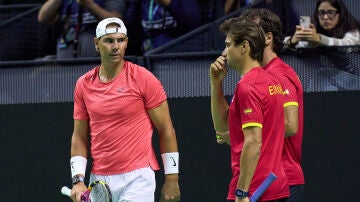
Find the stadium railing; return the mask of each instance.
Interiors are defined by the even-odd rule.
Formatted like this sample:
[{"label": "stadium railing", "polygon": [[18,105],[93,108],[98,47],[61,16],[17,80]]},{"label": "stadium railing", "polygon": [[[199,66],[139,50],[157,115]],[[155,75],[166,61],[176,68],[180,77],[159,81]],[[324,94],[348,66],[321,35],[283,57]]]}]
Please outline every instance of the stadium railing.
[{"label": "stadium railing", "polygon": [[[56,60],[36,61],[32,60],[24,61],[14,61],[0,62],[0,104],[13,104],[36,103],[45,103],[68,102],[73,101],[73,92],[76,81],[80,76],[96,66],[100,64],[100,58],[84,58],[80,59],[72,59]],[[126,56],[125,59],[134,63],[142,64],[141,58],[134,56]]]},{"label": "stadium railing", "polygon": [[[360,46],[352,46],[350,47],[338,47],[314,49],[300,49],[296,52],[289,51],[283,53],[280,57],[286,62],[294,68],[302,82],[305,92],[343,91],[360,90]],[[211,51],[207,52],[173,53],[156,54],[144,56],[147,66],[163,83],[164,87],[170,95],[190,97],[195,96],[209,96],[209,78],[208,74],[210,65],[221,53],[221,51]],[[235,71],[229,71],[229,75],[225,80],[224,89],[225,95],[231,95],[239,78]]]},{"label": "stadium railing", "polygon": [[[224,41],[219,34],[218,25],[229,17],[238,15],[243,11],[239,10],[205,25],[165,45],[146,54],[142,57],[127,56],[128,60],[146,67],[154,73],[161,81],[170,97],[198,97],[210,95],[208,70],[210,65],[221,53]],[[63,102],[72,101],[72,94],[75,83],[78,77],[99,63],[99,58],[84,58],[78,59],[39,61],[31,60],[0,62],[0,104],[34,103],[51,102]],[[359,75],[360,57],[359,46],[351,47],[312,49],[301,49],[296,52],[286,52],[280,56],[294,68],[303,84],[305,92],[310,92],[360,90],[360,80]],[[235,71],[230,71],[224,85],[225,95],[231,95],[239,78]],[[12,21],[5,20],[0,24],[14,24],[15,20],[11,17]],[[31,9],[25,15],[35,12]],[[0,31],[1,36],[5,31]],[[21,14],[16,18],[22,18]]]},{"label": "stadium railing", "polygon": [[[39,61],[24,61],[0,62],[0,104],[42,103],[53,102],[71,102],[73,99],[73,90],[77,78],[100,63],[99,58],[84,58],[78,59]],[[360,52],[357,47],[345,48],[341,48],[306,50],[285,53],[280,57],[294,68],[303,84],[304,92],[354,91],[360,91]],[[209,77],[209,69],[210,65],[221,53],[221,51],[210,51],[206,52],[174,53],[156,54],[142,57],[128,56],[125,58],[130,61],[146,67],[153,72],[156,77],[161,81],[167,93],[169,98],[196,97],[210,96]],[[224,89],[225,95],[232,95],[236,84],[240,78],[235,71],[231,70],[224,81]]]}]

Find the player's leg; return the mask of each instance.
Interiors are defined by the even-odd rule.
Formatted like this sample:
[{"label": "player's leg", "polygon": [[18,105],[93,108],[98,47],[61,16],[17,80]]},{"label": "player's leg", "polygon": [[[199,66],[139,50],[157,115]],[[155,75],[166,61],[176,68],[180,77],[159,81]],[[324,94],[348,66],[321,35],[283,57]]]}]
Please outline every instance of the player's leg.
[{"label": "player's leg", "polygon": [[126,190],[121,196],[121,200],[117,201],[120,202],[140,202],[138,201],[147,202],[153,202],[155,198],[154,197],[155,189],[156,187],[155,174],[151,167],[146,167],[148,168],[143,168],[132,171],[130,173],[126,173],[127,177],[126,182],[127,183]]},{"label": "player's leg", "polygon": [[142,168],[131,171],[126,173],[114,175],[98,175],[90,174],[90,182],[96,180],[102,180],[106,182],[109,186],[112,196],[112,202],[136,202],[140,201],[145,202],[154,202],[154,195],[156,186],[155,175],[154,171],[149,167],[145,167],[147,168]]},{"label": "player's leg", "polygon": [[112,201],[115,202],[119,200],[120,198],[121,193],[125,190],[125,186],[123,174],[115,175],[99,175],[91,174],[90,177],[89,181],[92,182],[96,180],[101,180],[107,183],[109,187],[111,192],[112,197]]}]

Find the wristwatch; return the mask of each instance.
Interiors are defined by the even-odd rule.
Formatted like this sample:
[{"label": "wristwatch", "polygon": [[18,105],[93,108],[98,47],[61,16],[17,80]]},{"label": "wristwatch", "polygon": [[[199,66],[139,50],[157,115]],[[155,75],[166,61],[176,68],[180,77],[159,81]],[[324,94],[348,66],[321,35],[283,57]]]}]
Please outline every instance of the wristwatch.
[{"label": "wristwatch", "polygon": [[245,190],[236,189],[235,192],[236,197],[240,198],[241,199],[249,196],[249,192],[243,191]]},{"label": "wristwatch", "polygon": [[72,184],[74,185],[80,182],[84,182],[84,177],[83,177],[79,175],[75,175],[72,179]]}]

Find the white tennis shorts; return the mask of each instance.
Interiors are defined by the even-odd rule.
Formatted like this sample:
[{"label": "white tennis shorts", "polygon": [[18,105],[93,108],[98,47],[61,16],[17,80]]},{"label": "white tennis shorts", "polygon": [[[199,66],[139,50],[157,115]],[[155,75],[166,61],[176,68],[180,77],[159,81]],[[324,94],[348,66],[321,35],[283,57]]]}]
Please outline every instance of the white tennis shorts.
[{"label": "white tennis shorts", "polygon": [[154,194],[156,186],[155,175],[154,171],[150,167],[142,168],[125,173],[121,174],[113,175],[100,175],[90,174],[90,182],[97,180],[102,180],[106,182],[109,186],[111,191],[112,197],[112,202],[154,202]]}]

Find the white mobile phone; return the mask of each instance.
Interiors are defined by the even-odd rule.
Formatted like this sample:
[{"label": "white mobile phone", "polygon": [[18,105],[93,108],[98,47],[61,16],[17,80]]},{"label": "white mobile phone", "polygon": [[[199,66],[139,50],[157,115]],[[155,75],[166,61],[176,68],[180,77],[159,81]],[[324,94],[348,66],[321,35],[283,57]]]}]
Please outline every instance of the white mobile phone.
[{"label": "white mobile phone", "polygon": [[309,28],[310,26],[310,20],[311,22],[310,17],[311,16],[300,16],[300,26],[302,26],[304,28]]}]

